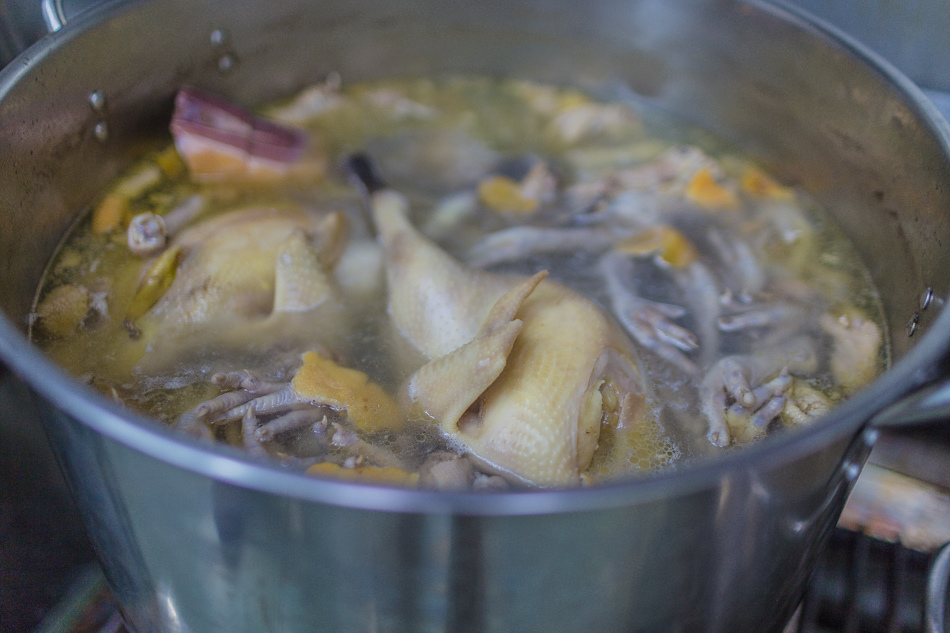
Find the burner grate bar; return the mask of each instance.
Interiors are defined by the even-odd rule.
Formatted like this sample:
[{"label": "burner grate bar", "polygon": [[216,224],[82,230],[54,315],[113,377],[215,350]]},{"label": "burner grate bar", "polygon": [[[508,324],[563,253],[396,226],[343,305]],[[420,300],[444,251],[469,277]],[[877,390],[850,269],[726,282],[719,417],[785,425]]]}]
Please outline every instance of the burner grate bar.
[{"label": "burner grate bar", "polygon": [[918,633],[923,632],[927,573],[932,559],[931,555],[839,528],[835,532],[806,592],[797,629],[797,633],[829,633],[833,631],[847,633]]}]

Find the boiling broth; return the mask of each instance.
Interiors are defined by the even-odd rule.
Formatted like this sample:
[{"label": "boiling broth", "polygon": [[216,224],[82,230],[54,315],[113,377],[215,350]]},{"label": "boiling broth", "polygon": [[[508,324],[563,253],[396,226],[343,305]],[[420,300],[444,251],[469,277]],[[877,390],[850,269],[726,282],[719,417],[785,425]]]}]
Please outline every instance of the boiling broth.
[{"label": "boiling broth", "polygon": [[[269,119],[305,131],[311,171],[274,178],[200,178],[180,145],[161,148],[132,167],[73,230],[54,257],[39,292],[30,335],[57,362],[113,399],[190,433],[247,448],[251,454],[322,474],[448,488],[573,485],[659,471],[761,440],[766,434],[809,423],[882,372],[888,360],[878,297],[853,249],[828,216],[801,192],[777,183],[753,164],[705,136],[635,110],[625,101],[597,101],[572,88],[466,76],[441,80],[415,79],[340,86],[332,80],[260,111]],[[638,423],[624,422],[610,379],[596,387],[601,414],[592,457],[576,465],[576,480],[536,480],[478,454],[478,450],[406,405],[406,385],[431,358],[406,339],[387,304],[386,255],[362,197],[339,166],[349,154],[370,154],[389,185],[407,198],[410,223],[431,241],[470,267],[516,279],[541,271],[593,301],[630,340],[641,382]],[[315,349],[330,363],[328,371],[358,370],[391,400],[407,420],[391,428],[359,427],[344,404],[313,404],[314,416],[261,439],[268,415],[223,423],[194,418],[198,406],[235,389],[212,375],[242,371],[271,386],[293,381],[304,352]],[[336,211],[349,229],[336,260],[325,267],[338,302],[331,321],[321,309],[276,309],[273,255],[291,257],[282,240],[298,226],[319,260],[320,223]],[[195,208],[163,248],[145,255],[130,252],[127,232],[132,218],[147,212],[168,219],[190,204]],[[195,267],[209,272],[170,307],[168,298]],[[480,398],[466,410],[459,424],[478,416]],[[233,293],[204,295],[210,280]],[[306,418],[300,403],[280,413]],[[281,245],[265,247],[272,230]]]}]

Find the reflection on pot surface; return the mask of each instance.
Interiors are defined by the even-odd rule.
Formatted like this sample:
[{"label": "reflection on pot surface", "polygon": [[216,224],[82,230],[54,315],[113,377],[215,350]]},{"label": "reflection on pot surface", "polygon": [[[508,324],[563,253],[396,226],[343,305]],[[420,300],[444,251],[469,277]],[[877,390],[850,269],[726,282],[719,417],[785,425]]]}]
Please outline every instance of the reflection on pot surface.
[{"label": "reflection on pot surface", "polygon": [[[32,316],[32,335],[58,361],[111,398],[200,437],[231,443],[318,475],[445,489],[493,490],[529,486],[572,486],[656,471],[757,441],[770,432],[807,424],[875,378],[887,363],[879,299],[853,249],[827,215],[802,192],[780,184],[750,161],[712,138],[619,98],[596,100],[579,90],[528,81],[457,77],[342,85],[337,75],[257,114],[193,89],[179,91],[171,126],[174,144],[151,152],[125,173],[99,200],[55,256]],[[337,167],[348,155],[366,151],[391,187],[362,200]]]}]

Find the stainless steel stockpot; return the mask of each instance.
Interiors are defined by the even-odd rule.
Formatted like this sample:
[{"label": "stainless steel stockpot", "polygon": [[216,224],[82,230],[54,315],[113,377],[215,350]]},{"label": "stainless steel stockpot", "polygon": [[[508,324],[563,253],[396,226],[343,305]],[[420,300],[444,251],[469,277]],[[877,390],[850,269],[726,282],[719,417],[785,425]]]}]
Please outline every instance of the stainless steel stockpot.
[{"label": "stainless steel stockpot", "polygon": [[[950,316],[942,309],[950,283],[950,129],[911,83],[847,38],[777,5],[733,0],[491,0],[470,4],[431,0],[284,2],[156,0],[107,4],[84,13],[19,56],[0,76],[0,355],[42,399],[46,430],[81,508],[111,586],[131,629],[146,632],[546,631],[780,631],[802,594],[804,583],[877,434],[875,425],[945,416],[950,395],[939,382],[950,339]],[[466,494],[394,489],[318,480],[247,460],[233,449],[199,444],[113,405],[67,376],[27,342],[25,330],[36,287],[54,249],[81,209],[126,165],[129,147],[166,125],[175,89],[187,82],[251,103],[288,94],[332,71],[352,80],[448,72],[502,74],[593,87],[622,85],[638,98],[719,135],[824,205],[856,244],[883,296],[895,365],[873,385],[810,428],[650,479],[585,490]]]}]

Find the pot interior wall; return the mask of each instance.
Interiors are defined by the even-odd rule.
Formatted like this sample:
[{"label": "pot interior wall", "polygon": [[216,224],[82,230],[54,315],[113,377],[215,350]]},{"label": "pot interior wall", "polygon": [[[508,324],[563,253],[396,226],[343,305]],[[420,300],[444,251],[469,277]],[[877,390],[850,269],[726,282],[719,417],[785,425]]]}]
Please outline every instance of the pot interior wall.
[{"label": "pot interior wall", "polygon": [[[918,310],[919,294],[929,285],[940,296],[948,287],[945,245],[950,237],[950,169],[945,151],[914,101],[896,91],[876,70],[811,28],[776,19],[773,10],[749,3],[722,1],[607,0],[585,4],[583,12],[572,1],[453,3],[419,0],[391,3],[345,0],[273,3],[160,0],[89,11],[52,48],[33,49],[5,71],[0,112],[0,270],[0,307],[24,331],[33,293],[53,249],[76,216],[119,171],[142,138],[163,131],[174,92],[182,84],[197,85],[251,103],[287,94],[336,70],[348,81],[396,75],[492,73],[571,83],[597,89],[622,87],[629,94],[712,131],[758,160],[785,182],[799,185],[830,210],[856,244],[883,295],[895,359],[911,347],[904,326]],[[106,93],[107,109],[96,113],[88,103],[94,90]],[[917,339],[933,319],[933,310],[923,316]],[[107,125],[108,139],[97,139],[96,125]]]}]

